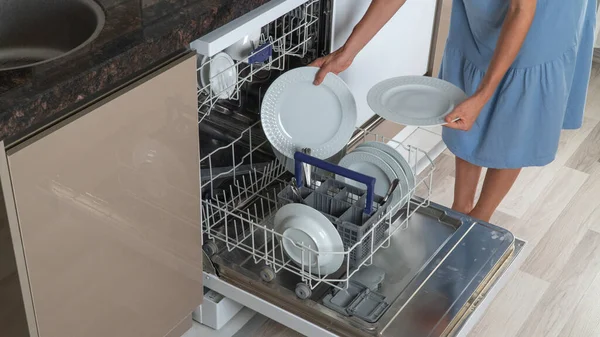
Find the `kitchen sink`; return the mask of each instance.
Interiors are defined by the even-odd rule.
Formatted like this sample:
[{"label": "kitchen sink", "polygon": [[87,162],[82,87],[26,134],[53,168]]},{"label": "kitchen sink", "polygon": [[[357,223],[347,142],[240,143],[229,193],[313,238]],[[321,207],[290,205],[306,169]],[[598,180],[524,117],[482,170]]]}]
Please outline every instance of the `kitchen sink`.
[{"label": "kitchen sink", "polygon": [[105,23],[105,15],[101,6],[92,0],[1,0],[0,5],[0,70],[9,70],[30,67],[61,58],[87,45],[98,36]]}]

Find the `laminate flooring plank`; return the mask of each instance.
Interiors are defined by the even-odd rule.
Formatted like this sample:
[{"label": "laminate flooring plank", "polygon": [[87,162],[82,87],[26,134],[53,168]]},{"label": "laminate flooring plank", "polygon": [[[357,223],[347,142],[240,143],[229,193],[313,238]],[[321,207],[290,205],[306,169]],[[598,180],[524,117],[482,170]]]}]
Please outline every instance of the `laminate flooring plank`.
[{"label": "laminate flooring plank", "polygon": [[261,337],[265,336],[270,337],[302,337],[303,335],[272,320],[268,319],[249,337]]},{"label": "laminate flooring plank", "polygon": [[[573,197],[571,201],[564,211],[556,220],[534,249],[521,268],[531,274],[548,281],[551,281],[560,276],[561,272],[583,236],[589,230],[590,216],[598,216],[598,209],[600,205],[600,172],[588,178],[579,190]],[[570,169],[565,169],[571,171],[574,177],[576,172],[580,172]],[[565,198],[569,197],[565,194]]]},{"label": "laminate flooring plank", "polygon": [[578,192],[588,177],[587,174],[568,168],[560,168],[555,177],[541,194],[532,204],[529,211],[520,219],[512,225],[506,224],[507,229],[511,230],[514,235],[527,241],[530,247],[534,247],[544,237],[555,221],[561,214]]},{"label": "laminate flooring plank", "polygon": [[487,309],[486,314],[475,326],[469,335],[472,337],[514,337],[549,287],[549,283],[521,271],[517,271]]},{"label": "laminate flooring plank", "polygon": [[595,62],[592,69],[586,105],[586,116],[600,121],[600,65]]},{"label": "laminate flooring plank", "polygon": [[496,211],[489,222],[493,224],[507,229],[514,228],[519,225],[520,221],[520,220],[501,211]]},{"label": "laminate flooring plank", "polygon": [[583,297],[575,309],[570,316],[567,323],[560,333],[558,337],[575,337],[600,336],[600,274],[598,274],[592,282],[588,290],[584,293]]},{"label": "laminate flooring plank", "polygon": [[432,191],[431,200],[432,201],[447,207],[451,207],[453,202],[454,196],[454,178],[450,176],[446,176],[446,177],[440,180],[438,184],[434,184]]},{"label": "laminate flooring plank", "polygon": [[587,173],[592,173],[600,164],[600,124],[597,124],[574,154],[570,158],[565,166]]},{"label": "laminate flooring plank", "polygon": [[590,287],[590,282],[597,276],[600,269],[600,234],[589,230],[585,235],[560,274],[560,278],[554,280],[517,334],[520,337],[557,337],[562,330],[568,323],[570,314],[574,311],[585,293]]},{"label": "laminate flooring plank", "polygon": [[600,202],[599,205],[595,207],[595,209],[591,212],[589,216],[585,222],[586,223],[586,227],[590,229],[599,233],[600,233]]}]

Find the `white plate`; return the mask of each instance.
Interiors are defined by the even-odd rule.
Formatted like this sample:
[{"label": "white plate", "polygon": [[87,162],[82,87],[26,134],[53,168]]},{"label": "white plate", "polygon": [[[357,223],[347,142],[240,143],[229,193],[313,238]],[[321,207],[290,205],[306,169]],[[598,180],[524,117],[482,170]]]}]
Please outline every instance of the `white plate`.
[{"label": "white plate", "polygon": [[[310,256],[309,251],[305,249],[304,258],[304,267],[307,272],[310,268],[310,273],[324,275],[336,272],[342,265],[344,258],[344,248],[342,240],[334,225],[322,214],[318,211],[306,205],[296,203],[286,205],[279,209],[274,218],[274,229],[288,239],[284,239],[282,244],[286,252],[292,259],[295,262],[302,266],[302,251],[293,244],[291,240],[303,242],[304,246],[316,246],[311,248],[319,252],[318,256]],[[340,254],[327,254],[332,252],[337,252]]]},{"label": "white plate", "polygon": [[225,53],[222,52],[217,54],[211,59],[205,56],[200,60],[198,76],[199,89],[208,93],[208,88],[220,99],[227,99],[231,97],[235,91],[238,79],[237,66],[231,57]]},{"label": "white plate", "polygon": [[315,86],[313,82],[318,69],[314,67],[301,67],[289,71],[277,78],[267,91],[263,100],[261,111],[261,120],[264,131],[268,139],[277,150],[288,158],[292,158],[295,152],[304,148],[310,148],[312,156],[322,159],[330,158],[346,146],[354,131],[357,116],[356,103],[348,86],[337,76],[329,73],[321,85]]},{"label": "white plate", "polygon": [[399,207],[403,207],[409,199],[406,196],[410,190],[409,186],[408,179],[401,165],[391,156],[385,152],[379,149],[369,146],[358,146],[355,150],[355,152],[364,152],[372,154],[378,157],[391,167],[395,175],[395,178],[399,178],[399,185],[396,189],[400,191],[400,197],[402,200],[396,197],[396,193],[391,197],[390,205],[394,207],[400,202],[403,204]]},{"label": "white plate", "polygon": [[[356,151],[348,154],[340,161],[339,165],[354,171],[358,172],[376,179],[375,190],[375,194],[381,196],[385,196],[393,180],[397,177],[393,169],[382,159],[378,156],[368,152]],[[364,184],[355,181],[341,176],[336,176],[337,179],[353,186],[365,189]],[[400,188],[397,188],[392,196],[392,203],[399,203],[402,197],[402,192]]]},{"label": "white plate", "polygon": [[367,96],[368,103],[372,110],[385,119],[401,124],[413,126],[434,126],[446,124],[445,117],[459,104],[467,98],[466,94],[459,88],[448,82],[436,78],[421,76],[402,76],[383,81],[375,85],[369,92]]},{"label": "white plate", "polygon": [[397,151],[389,145],[383,143],[377,142],[365,142],[365,143],[358,145],[357,148],[369,147],[374,148],[384,152],[390,156],[401,166],[404,173],[407,179],[408,185],[408,189],[411,193],[411,198],[414,193],[414,189],[416,185],[416,179],[415,174],[413,170],[408,162],[401,153]]}]

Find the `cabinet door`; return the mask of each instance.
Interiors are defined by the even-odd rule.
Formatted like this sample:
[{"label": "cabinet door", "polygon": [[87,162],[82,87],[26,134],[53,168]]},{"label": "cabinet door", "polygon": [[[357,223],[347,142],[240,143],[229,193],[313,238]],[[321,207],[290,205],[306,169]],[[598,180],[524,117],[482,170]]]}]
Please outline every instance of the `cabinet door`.
[{"label": "cabinet door", "polygon": [[8,164],[12,181],[25,262],[39,335],[43,337],[61,337],[72,336],[99,337],[164,336],[186,319],[202,299],[202,266],[200,217],[199,162],[195,58],[190,56],[182,59],[116,94],[28,144],[8,153]]}]

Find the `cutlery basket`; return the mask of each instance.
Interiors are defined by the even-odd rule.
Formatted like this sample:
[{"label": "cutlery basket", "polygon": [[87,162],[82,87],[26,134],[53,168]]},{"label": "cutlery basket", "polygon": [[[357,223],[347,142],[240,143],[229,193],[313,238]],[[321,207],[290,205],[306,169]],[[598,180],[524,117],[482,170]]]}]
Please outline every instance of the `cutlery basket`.
[{"label": "cutlery basket", "polygon": [[[390,226],[388,221],[379,221],[387,212],[387,205],[380,205],[384,197],[376,195],[372,196],[370,212],[365,212],[369,202],[369,198],[366,191],[341,181],[313,174],[310,187],[298,186],[299,194],[294,193],[293,186],[286,186],[277,196],[279,207],[292,203],[302,203],[319,211],[329,219],[336,228],[341,238],[348,256],[350,267],[360,266],[363,261],[370,256],[377,246],[387,238],[387,232]],[[378,225],[373,229],[374,224]]]}]

